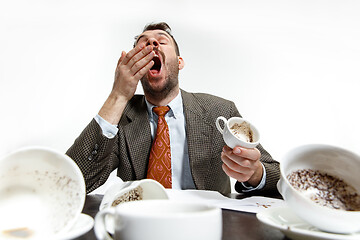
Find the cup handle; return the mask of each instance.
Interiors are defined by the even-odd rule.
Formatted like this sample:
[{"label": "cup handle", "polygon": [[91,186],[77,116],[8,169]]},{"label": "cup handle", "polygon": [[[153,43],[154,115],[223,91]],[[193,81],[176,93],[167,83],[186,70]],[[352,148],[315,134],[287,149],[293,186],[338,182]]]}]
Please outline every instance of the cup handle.
[{"label": "cup handle", "polygon": [[102,240],[111,240],[113,239],[109,234],[106,229],[105,220],[107,215],[112,215],[114,218],[115,212],[115,208],[110,207],[99,212],[98,213],[95,217],[94,230],[97,239]]},{"label": "cup handle", "polygon": [[221,119],[224,123],[225,126],[227,122],[227,119],[225,117],[221,116],[219,116],[216,120],[216,126],[218,130],[222,135],[224,131],[223,127],[222,129],[219,122]]}]

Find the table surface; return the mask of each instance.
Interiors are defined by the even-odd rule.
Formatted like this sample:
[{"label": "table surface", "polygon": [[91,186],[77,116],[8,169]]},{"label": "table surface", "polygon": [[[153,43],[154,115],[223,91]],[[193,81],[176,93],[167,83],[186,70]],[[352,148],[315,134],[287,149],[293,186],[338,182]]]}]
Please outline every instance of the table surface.
[{"label": "table surface", "polygon": [[[223,233],[222,240],[234,240],[238,239],[257,240],[283,240],[288,239],[282,232],[276,229],[270,227],[262,223],[257,219],[255,214],[243,212],[222,209],[223,219]],[[100,203],[103,197],[102,195],[87,195],[84,208],[82,212],[89,215],[94,218],[98,211]],[[80,237],[76,238],[76,240],[96,240],[95,234],[93,228],[89,232]],[[235,198],[243,198],[246,196],[239,194],[232,194],[228,197]]]}]

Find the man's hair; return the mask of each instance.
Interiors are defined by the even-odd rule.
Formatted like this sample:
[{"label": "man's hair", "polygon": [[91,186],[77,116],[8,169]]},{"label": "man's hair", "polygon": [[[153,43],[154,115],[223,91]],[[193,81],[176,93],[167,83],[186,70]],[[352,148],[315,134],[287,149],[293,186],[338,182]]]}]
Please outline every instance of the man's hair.
[{"label": "man's hair", "polygon": [[[144,28],[142,33],[146,31],[156,30],[160,30],[164,31],[171,36],[172,40],[173,40],[175,45],[175,49],[177,56],[180,56],[180,53],[178,45],[176,41],[171,32],[171,28],[170,27],[167,23],[163,22],[158,22],[160,23],[153,23],[147,24]],[[134,46],[136,45],[139,35],[135,36],[135,41]]]}]

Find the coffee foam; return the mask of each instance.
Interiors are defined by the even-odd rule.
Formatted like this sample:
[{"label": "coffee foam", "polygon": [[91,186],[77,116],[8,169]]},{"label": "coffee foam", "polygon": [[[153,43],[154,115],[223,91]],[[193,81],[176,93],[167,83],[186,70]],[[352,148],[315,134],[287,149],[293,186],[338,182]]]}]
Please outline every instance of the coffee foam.
[{"label": "coffee foam", "polygon": [[239,139],[246,142],[253,142],[253,133],[250,127],[250,124],[244,121],[240,124],[236,123],[231,126],[230,129],[235,136]]}]

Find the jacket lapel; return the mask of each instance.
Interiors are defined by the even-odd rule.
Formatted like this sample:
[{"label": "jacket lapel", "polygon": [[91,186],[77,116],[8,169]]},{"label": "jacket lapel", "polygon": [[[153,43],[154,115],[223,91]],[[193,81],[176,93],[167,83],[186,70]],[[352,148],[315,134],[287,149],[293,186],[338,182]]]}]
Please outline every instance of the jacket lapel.
[{"label": "jacket lapel", "polygon": [[186,132],[190,165],[194,181],[196,186],[203,186],[206,184],[207,174],[210,167],[211,169],[211,161],[205,161],[211,158],[212,149],[211,144],[212,135],[214,130],[213,123],[208,122],[205,118],[207,115],[204,110],[196,99],[193,95],[182,90],[181,94],[182,94],[186,124]]},{"label": "jacket lapel", "polygon": [[145,101],[144,100],[139,109],[132,108],[127,112],[126,116],[129,122],[124,128],[124,133],[126,141],[127,148],[129,153],[129,158],[135,172],[136,179],[141,179],[146,177],[146,172],[148,160],[149,153],[151,146],[152,141],[151,136],[151,131],[148,118]]}]

